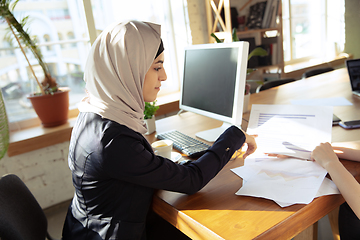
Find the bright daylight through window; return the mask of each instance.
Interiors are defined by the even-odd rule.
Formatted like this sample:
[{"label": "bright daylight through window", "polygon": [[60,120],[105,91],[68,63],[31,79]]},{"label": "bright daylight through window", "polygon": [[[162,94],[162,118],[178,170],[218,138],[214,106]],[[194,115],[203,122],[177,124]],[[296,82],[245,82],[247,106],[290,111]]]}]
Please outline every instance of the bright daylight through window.
[{"label": "bright daylight through window", "polygon": [[296,63],[302,61],[310,61],[315,64],[321,62],[331,60],[340,54],[344,50],[345,36],[345,24],[344,20],[345,6],[344,0],[283,0],[283,22],[284,54],[284,61],[288,64]]},{"label": "bright daylight through window", "polygon": [[[27,27],[30,34],[40,47],[45,61],[49,66],[52,75],[56,78],[59,85],[70,87],[70,108],[76,108],[76,104],[85,96],[83,74],[87,54],[90,48],[89,34],[84,7],[84,3],[89,1],[77,0],[20,0],[14,10],[14,14],[17,19],[29,16]],[[92,0],[91,5],[97,35],[108,25],[113,22],[131,19],[154,22],[162,25],[162,36],[165,47],[165,66],[168,76],[168,80],[162,90],[162,94],[177,90],[179,86],[179,77],[178,62],[181,62],[183,46],[190,44],[188,39],[189,31],[185,26],[188,24],[185,18],[186,1],[157,0],[153,1],[139,0],[128,1],[122,0]],[[10,37],[6,22],[0,21],[0,87],[2,91],[8,116],[10,123],[37,117],[27,97],[29,93],[36,91],[36,83],[31,73],[27,63],[14,39]],[[32,54],[27,54],[31,64],[35,65],[35,72],[39,79],[43,79],[41,68],[37,65],[36,60]],[[173,27],[176,26],[176,33]]]}]

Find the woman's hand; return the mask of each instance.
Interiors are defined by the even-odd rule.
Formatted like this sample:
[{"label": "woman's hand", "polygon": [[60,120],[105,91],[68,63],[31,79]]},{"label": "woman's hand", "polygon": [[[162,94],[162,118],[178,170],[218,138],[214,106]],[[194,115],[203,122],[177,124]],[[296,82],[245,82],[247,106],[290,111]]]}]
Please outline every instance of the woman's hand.
[{"label": "woman's hand", "polygon": [[326,169],[328,170],[329,165],[332,163],[340,162],[337,156],[333,150],[332,146],[328,142],[326,143],[322,143],[313,150],[311,154],[311,159],[314,160]]},{"label": "woman's hand", "polygon": [[243,131],[246,137],[246,139],[244,145],[246,142],[247,146],[247,149],[244,155],[243,154],[243,159],[244,159],[251,154],[254,153],[257,148],[257,143],[256,145],[255,137],[257,137],[257,135],[249,135],[245,132]]}]

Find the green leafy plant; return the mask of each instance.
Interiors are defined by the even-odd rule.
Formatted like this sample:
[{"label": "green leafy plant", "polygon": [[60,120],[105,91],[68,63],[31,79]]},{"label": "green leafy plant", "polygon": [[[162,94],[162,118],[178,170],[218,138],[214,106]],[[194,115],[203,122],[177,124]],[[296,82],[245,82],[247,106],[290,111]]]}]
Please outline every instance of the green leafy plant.
[{"label": "green leafy plant", "polygon": [[[55,79],[51,75],[47,64],[43,61],[43,57],[41,53],[40,48],[36,44],[36,40],[32,39],[25,29],[26,24],[28,19],[28,16],[18,21],[14,16],[12,12],[19,0],[0,0],[0,18],[4,19],[8,26],[10,31],[16,40],[24,56],[27,61],[31,71],[40,89],[42,95],[47,94],[52,94],[58,90],[57,84]],[[36,76],[34,71],[28,59],[25,51],[23,45],[29,49],[30,49],[33,54],[37,60],[42,69],[44,73],[44,79],[41,83]]]},{"label": "green leafy plant", "polygon": [[159,108],[159,106],[156,106],[156,101],[151,102],[153,103],[145,102],[144,119],[151,119],[152,117],[156,112]]},{"label": "green leafy plant", "polygon": [[9,136],[8,121],[5,106],[5,104],[3,100],[2,93],[0,90],[0,159],[4,157],[4,156],[7,151],[9,143]]}]

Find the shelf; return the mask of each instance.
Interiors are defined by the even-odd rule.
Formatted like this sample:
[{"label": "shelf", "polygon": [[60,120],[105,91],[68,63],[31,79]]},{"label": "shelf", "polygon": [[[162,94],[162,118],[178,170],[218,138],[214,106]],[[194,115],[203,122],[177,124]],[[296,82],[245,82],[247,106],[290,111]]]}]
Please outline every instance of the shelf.
[{"label": "shelf", "polygon": [[281,28],[278,27],[276,28],[259,29],[253,29],[242,31],[237,31],[238,36],[240,34],[249,34],[260,33],[270,31],[276,31],[280,32],[281,30]]},{"label": "shelf", "polygon": [[[282,24],[282,1],[279,0],[277,8],[276,24],[270,25],[274,27],[259,29],[251,29],[244,31],[237,31],[236,33],[240,39],[253,38],[250,40],[245,40],[251,42],[254,38],[254,42],[249,44],[252,46],[270,46],[267,48],[272,55],[271,58],[272,65],[257,67],[255,67],[257,74],[253,72],[252,76],[260,78],[257,80],[261,80],[264,78],[263,74],[271,72],[278,72],[280,79],[284,72],[283,47]],[[206,0],[206,6],[209,36],[211,33],[215,33],[219,39],[223,39],[226,41],[231,41],[232,29],[230,12],[230,0]],[[243,4],[242,10],[252,1],[240,0],[233,0],[231,1]],[[265,35],[265,32],[276,31],[276,33],[269,35]],[[224,17],[220,17],[220,12],[224,11]],[[252,66],[259,65],[253,61],[251,65]],[[209,41],[210,42],[214,41],[210,36]],[[262,60],[269,61],[266,59],[260,59]],[[242,15],[246,14],[244,11]]]}]

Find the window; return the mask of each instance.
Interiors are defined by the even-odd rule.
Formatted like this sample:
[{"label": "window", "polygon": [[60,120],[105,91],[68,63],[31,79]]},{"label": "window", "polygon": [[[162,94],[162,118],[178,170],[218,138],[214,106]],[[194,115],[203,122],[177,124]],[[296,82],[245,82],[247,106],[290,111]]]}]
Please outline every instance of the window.
[{"label": "window", "polygon": [[166,70],[168,78],[162,85],[162,86],[159,96],[179,90],[179,81],[181,73],[179,67],[182,63],[183,55],[183,49],[185,45],[191,44],[191,40],[189,40],[187,22],[188,24],[186,9],[186,0],[177,1],[165,0],[155,0],[151,1],[145,0],[134,0],[130,1],[126,0],[92,0],[92,6],[95,24],[97,30],[102,30],[111,23],[115,21],[119,22],[130,19],[153,22],[161,25],[161,34],[165,49],[165,59],[164,66]]},{"label": "window", "polygon": [[[63,34],[60,32],[56,33],[58,34],[58,38],[59,42],[61,42],[65,39],[63,39]],[[64,48],[64,44],[60,44],[60,47],[63,48]]]},{"label": "window", "polygon": [[70,40],[76,39],[75,38],[75,36],[73,32],[68,32],[67,35],[67,39],[71,41],[71,43],[69,45],[70,48],[76,47],[76,43]]},{"label": "window", "polygon": [[345,38],[345,30],[344,17],[345,9],[344,0],[283,0],[283,30],[284,52],[284,61],[289,64],[301,61],[309,60],[322,62],[334,58],[342,52],[344,48]]},{"label": "window", "polygon": [[[31,37],[36,38],[52,74],[56,78],[60,86],[67,86],[71,87],[70,96],[70,108],[76,108],[76,104],[85,96],[83,75],[87,54],[90,48],[89,31],[93,26],[88,27],[85,15],[84,4],[88,4],[88,1],[78,0],[47,0],[38,5],[36,0],[18,1],[14,14],[18,19],[28,15],[31,20],[27,26],[29,30]],[[186,14],[186,0],[177,1],[163,0],[150,1],[146,0],[92,0],[91,5],[97,36],[106,26],[115,21],[123,21],[129,19],[154,22],[162,25],[162,37],[164,42],[166,59],[165,66],[168,77],[159,95],[179,90],[179,83],[180,75],[179,66],[182,62],[183,55],[182,51],[184,46],[191,43],[188,33]],[[16,42],[10,42],[5,39],[7,25],[3,20],[0,24],[0,87],[3,93],[9,121],[14,122],[36,117],[29,101],[25,96],[36,89],[35,81]],[[29,52],[28,56],[35,70],[37,76],[41,81],[42,72],[31,53]]]},{"label": "window", "polygon": [[[52,0],[44,1],[40,4],[34,2],[34,0],[18,1],[13,13],[17,19],[21,19],[26,16],[29,16],[27,27],[31,37],[35,39],[41,50],[45,61],[49,66],[50,71],[57,81],[60,86],[68,86],[71,88],[70,95],[70,107],[75,108],[77,103],[85,96],[84,85],[83,81],[79,81],[83,74],[83,67],[90,44],[87,38],[87,32],[85,17],[82,0],[71,1],[61,0]],[[30,93],[36,90],[35,80],[22,53],[17,43],[13,38],[10,42],[3,38],[8,35],[7,25],[4,21],[0,21],[0,85],[4,98],[8,117],[10,122],[15,122],[36,117],[36,115],[29,101],[26,96]],[[36,60],[29,49],[25,49],[28,58],[33,66],[37,77],[41,81],[43,77],[43,73]],[[62,48],[63,44],[75,46],[71,48]],[[70,42],[68,33],[71,33]],[[64,40],[62,36],[66,36]]]},{"label": "window", "polygon": [[[43,37],[45,42],[46,42],[46,43],[51,41],[50,36],[47,34],[46,33]],[[46,45],[46,50],[48,51],[52,51],[52,46],[50,45]]]},{"label": "window", "polygon": [[4,52],[0,51],[0,54],[3,54],[4,56],[8,55],[10,56],[15,54],[13,49],[12,48],[12,42],[10,40],[4,39],[2,43],[3,48],[8,50],[4,50]]}]

